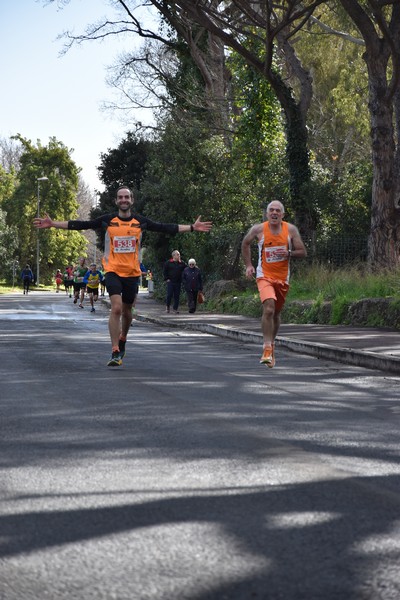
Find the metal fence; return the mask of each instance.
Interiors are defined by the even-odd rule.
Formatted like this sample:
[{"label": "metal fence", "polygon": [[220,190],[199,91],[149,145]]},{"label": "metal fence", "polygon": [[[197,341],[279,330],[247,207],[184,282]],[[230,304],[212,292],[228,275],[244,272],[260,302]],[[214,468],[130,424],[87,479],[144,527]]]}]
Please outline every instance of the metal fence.
[{"label": "metal fence", "polygon": [[368,237],[353,237],[336,235],[328,238],[304,240],[308,253],[308,259],[312,262],[316,261],[330,264],[338,267],[349,263],[364,262],[367,260],[368,252]]}]

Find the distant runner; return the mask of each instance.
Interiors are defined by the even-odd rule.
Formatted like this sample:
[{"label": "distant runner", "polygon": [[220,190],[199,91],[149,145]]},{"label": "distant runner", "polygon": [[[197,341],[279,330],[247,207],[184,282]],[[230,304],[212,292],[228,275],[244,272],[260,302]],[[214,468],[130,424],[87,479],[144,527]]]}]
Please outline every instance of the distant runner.
[{"label": "distant runner", "polygon": [[73,288],[73,281],[74,277],[73,272],[73,267],[71,266],[67,266],[63,274],[63,278],[65,291],[67,295],[71,298],[72,296],[71,292],[71,288]]},{"label": "distant runner", "polygon": [[94,303],[98,301],[99,287],[100,283],[102,282],[104,277],[101,272],[97,268],[95,263],[92,263],[84,278],[84,282],[86,286],[86,291],[88,295],[91,306],[91,312],[95,312]]},{"label": "distant runner", "polygon": [[74,288],[74,298],[73,303],[76,304],[80,300],[79,308],[84,308],[83,304],[86,286],[84,282],[84,278],[86,274],[88,269],[85,265],[85,258],[81,257],[79,260],[79,265],[75,266],[73,274],[74,274],[73,286]]}]

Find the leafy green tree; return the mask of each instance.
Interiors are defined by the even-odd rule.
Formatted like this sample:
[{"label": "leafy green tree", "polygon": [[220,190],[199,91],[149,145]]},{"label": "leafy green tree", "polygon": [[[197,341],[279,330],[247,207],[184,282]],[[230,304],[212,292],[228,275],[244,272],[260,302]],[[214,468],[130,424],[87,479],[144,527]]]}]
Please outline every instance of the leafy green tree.
[{"label": "leafy green tree", "polygon": [[[371,217],[368,256],[370,264],[378,268],[398,267],[400,257],[400,52],[400,2],[377,2],[373,0],[340,0],[340,4],[361,37],[357,42],[365,47],[360,50],[368,72],[368,102],[370,121],[373,174]],[[183,18],[191,17],[197,25],[202,25],[244,56],[253,65],[253,56],[246,55],[242,49],[243,27],[238,31],[238,22],[251,32],[251,26],[256,26],[258,34],[264,33],[258,29],[266,16],[265,43],[267,59],[262,66],[284,108],[288,124],[295,125],[294,129],[288,129],[288,150],[293,152],[293,169],[305,173],[304,151],[298,154],[299,161],[296,167],[296,143],[307,140],[300,118],[304,113],[299,104],[300,112],[292,112],[294,95],[290,93],[287,86],[280,86],[280,81],[274,81],[273,74],[268,67],[272,65],[271,56],[275,38],[289,63],[295,74],[302,65],[293,53],[293,36],[319,18],[314,16],[317,7],[324,5],[339,13],[337,3],[318,1],[305,3],[300,1],[284,3],[276,7],[269,1],[251,6],[247,0],[233,0],[229,3],[182,0],[178,3],[171,3]],[[300,89],[310,88],[305,75],[298,79]],[[351,35],[344,36],[342,31],[331,32],[349,40]],[[162,3],[152,0],[152,4],[162,9]],[[297,130],[298,136],[290,137]],[[306,187],[302,186],[303,198]],[[303,76],[308,72],[303,68]]]},{"label": "leafy green tree", "polygon": [[[136,192],[139,192],[146,168],[147,158],[151,142],[143,138],[139,137],[129,130],[125,137],[115,149],[108,149],[108,151],[100,155],[101,162],[98,168],[99,176],[106,188],[107,201],[114,202],[117,188],[122,185],[127,185]],[[106,198],[102,198],[100,202],[101,207]]]},{"label": "leafy green tree", "polygon": [[358,31],[347,14],[338,4],[335,10],[323,3],[318,10],[318,19],[311,20],[296,36],[296,50],[302,61],[312,73],[314,94],[308,114],[310,148],[313,162],[317,161],[323,168],[331,171],[333,180],[337,180],[350,162],[370,160],[371,147],[370,142],[370,129],[368,109],[368,75],[366,65],[362,55],[364,45],[358,37]]},{"label": "leafy green tree", "polygon": [[119,144],[116,148],[109,148],[107,152],[100,155],[101,160],[98,170],[100,179],[106,187],[105,191],[99,195],[99,200],[90,213],[93,218],[105,213],[112,212],[116,210],[115,204],[116,192],[121,185],[127,185],[135,193],[135,210],[140,211],[141,205],[141,199],[140,192],[143,179],[145,175],[149,152],[151,147],[151,142],[143,138],[139,138],[133,132],[127,132],[126,136]]},{"label": "leafy green tree", "polygon": [[15,252],[17,248],[18,242],[17,230],[16,227],[8,226],[6,222],[6,214],[0,207],[0,252],[2,259],[0,265],[0,278],[10,282],[12,274],[12,269],[14,264],[19,264],[15,258]]},{"label": "leafy green tree", "polygon": [[15,167],[12,165],[9,173],[0,164],[0,254],[2,258],[0,265],[0,278],[5,279],[9,282],[12,272],[12,267],[16,262],[15,254],[18,246],[18,232],[16,227],[9,226],[6,221],[6,213],[3,209],[7,199],[12,196],[16,185]]},{"label": "leafy green tree", "polygon": [[[307,225],[314,211],[309,198],[311,171],[308,159],[308,135],[306,120],[312,98],[311,73],[295,51],[295,41],[300,30],[319,20],[315,10],[323,5],[337,11],[339,4],[317,0],[304,3],[299,0],[278,5],[270,1],[251,3],[246,0],[216,1],[200,0],[183,0],[165,3],[159,0],[150,1],[171,24],[202,27],[240,54],[270,82],[285,113],[287,128],[287,147],[292,205],[297,215],[297,222],[303,232],[311,229]],[[368,91],[372,145],[373,176],[371,222],[369,245],[369,262],[376,267],[396,267],[400,259],[400,41],[400,3],[351,0],[340,0],[340,4],[358,31],[363,45],[362,55],[368,71]],[[283,70],[275,71],[273,58],[278,50],[282,53],[292,76],[287,80],[282,76]],[[250,39],[263,39],[266,55],[260,60],[259,54],[250,52],[245,42]],[[333,32],[343,38],[343,32]],[[291,83],[296,78],[296,87]]]},{"label": "leafy green tree", "polygon": [[232,155],[233,163],[240,172],[240,176],[246,178],[253,189],[253,194],[263,206],[273,199],[279,199],[286,204],[290,197],[290,192],[288,184],[289,178],[285,154],[285,140],[284,125],[279,103],[268,81],[256,70],[252,66],[248,65],[241,55],[233,52],[229,59],[228,64],[231,74],[232,95],[235,99],[235,110],[232,116],[234,124],[234,132],[232,138]]},{"label": "leafy green tree", "polygon": [[[47,230],[43,232],[34,229],[32,222],[37,213],[39,200],[41,214],[47,213],[57,220],[65,220],[76,218],[78,205],[76,199],[79,169],[71,157],[71,151],[55,138],[50,138],[48,145],[44,146],[38,140],[37,145],[19,135],[15,137],[23,145],[17,184],[11,196],[3,201],[3,207],[7,214],[6,223],[18,230],[18,244],[17,257],[21,263],[26,262],[36,267],[36,245],[37,235],[40,235],[40,269],[43,280],[50,281],[54,268],[60,268],[75,260],[86,250],[86,239],[78,232],[68,232],[61,230]],[[39,177],[48,177],[47,181],[38,182]]]},{"label": "leafy green tree", "polygon": [[17,178],[15,169],[12,167],[8,173],[4,167],[0,165],[0,208],[5,201],[13,195],[16,186],[16,182]]}]

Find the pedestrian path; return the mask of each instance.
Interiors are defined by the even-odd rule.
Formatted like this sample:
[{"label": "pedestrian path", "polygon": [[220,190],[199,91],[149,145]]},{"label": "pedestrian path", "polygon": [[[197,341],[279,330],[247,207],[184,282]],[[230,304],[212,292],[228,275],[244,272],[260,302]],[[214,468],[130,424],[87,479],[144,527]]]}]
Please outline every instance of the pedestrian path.
[{"label": "pedestrian path", "polygon": [[[338,326],[307,324],[303,325],[291,324],[282,324],[276,341],[277,345],[287,349],[316,357],[368,368],[382,370],[400,374],[400,331],[393,329]],[[200,309],[194,314],[189,314],[185,306],[178,315],[165,312],[165,306],[151,297],[148,292],[139,294],[136,306],[137,312],[134,319],[170,327],[191,329],[240,341],[262,344],[261,325],[260,319],[240,315],[216,314]]]}]

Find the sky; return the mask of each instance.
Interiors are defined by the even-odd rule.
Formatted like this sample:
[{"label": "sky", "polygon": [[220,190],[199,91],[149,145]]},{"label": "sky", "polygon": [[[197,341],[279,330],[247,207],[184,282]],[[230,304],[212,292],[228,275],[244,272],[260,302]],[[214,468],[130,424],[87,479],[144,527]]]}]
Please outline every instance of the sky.
[{"label": "sky", "polygon": [[[107,101],[118,101],[117,92],[106,84],[107,67],[113,64],[121,51],[128,49],[128,41],[115,37],[104,42],[91,41],[72,47],[65,55],[60,56],[65,42],[56,38],[66,30],[71,30],[77,35],[84,32],[86,26],[106,15],[114,15],[106,0],[71,0],[69,4],[60,9],[56,2],[46,5],[45,0],[2,0],[0,8],[0,45],[2,90],[0,94],[0,137],[5,138],[18,133],[36,144],[37,139],[46,146],[50,137],[54,137],[69,148],[73,148],[72,158],[82,170],[81,174],[89,189],[102,191],[104,187],[99,180],[96,167],[100,164],[100,154],[118,146],[130,127],[121,121],[120,114],[102,111],[102,104]],[[130,47],[140,46],[141,40],[132,36],[129,41]],[[151,119],[150,115],[138,114],[137,119],[143,121]]]}]

